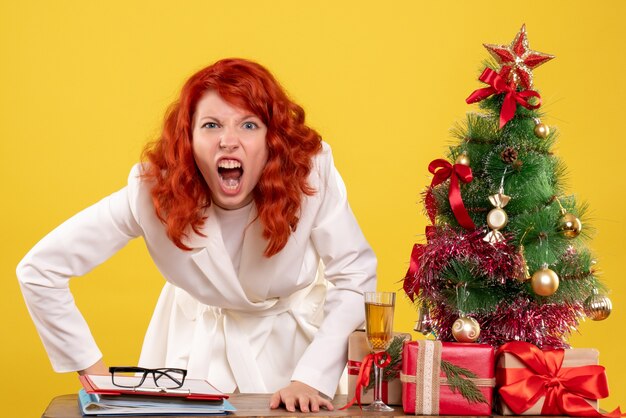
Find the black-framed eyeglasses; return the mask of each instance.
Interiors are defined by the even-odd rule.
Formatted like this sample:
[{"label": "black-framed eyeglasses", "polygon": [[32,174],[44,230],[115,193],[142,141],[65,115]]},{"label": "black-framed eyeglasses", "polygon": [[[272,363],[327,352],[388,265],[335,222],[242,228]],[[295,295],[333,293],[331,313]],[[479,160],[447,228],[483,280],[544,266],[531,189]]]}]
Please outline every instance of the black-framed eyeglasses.
[{"label": "black-framed eyeglasses", "polygon": [[176,368],[163,368],[151,369],[139,367],[119,366],[108,367],[111,374],[113,385],[123,388],[129,388],[133,389],[142,386],[148,376],[152,376],[155,385],[159,388],[174,389],[182,387],[188,370]]}]

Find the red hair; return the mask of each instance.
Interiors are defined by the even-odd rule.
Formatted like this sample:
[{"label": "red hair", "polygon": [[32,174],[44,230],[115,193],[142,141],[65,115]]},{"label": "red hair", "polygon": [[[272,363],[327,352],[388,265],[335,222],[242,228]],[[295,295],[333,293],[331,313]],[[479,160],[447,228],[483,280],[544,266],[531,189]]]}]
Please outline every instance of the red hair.
[{"label": "red hair", "polygon": [[166,115],[162,134],[154,143],[148,144],[142,154],[152,164],[147,164],[142,178],[154,183],[151,192],[156,214],[166,227],[167,234],[176,246],[184,250],[192,250],[181,241],[192,232],[198,233],[205,220],[204,209],[211,204],[211,192],[195,162],[192,150],[192,121],[197,103],[207,90],[214,90],[226,101],[239,108],[251,112],[261,119],[267,127],[268,160],[260,179],[253,192],[259,219],[263,226],[263,236],[268,242],[264,255],[269,258],[284,248],[292,231],[296,229],[303,195],[312,195],[316,191],[306,182],[311,169],[313,156],[321,150],[321,136],[305,124],[305,112],[300,106],[290,100],[284,90],[267,69],[256,63],[241,59],[225,59],[201,70],[189,78],[182,89],[178,101],[171,105]]}]

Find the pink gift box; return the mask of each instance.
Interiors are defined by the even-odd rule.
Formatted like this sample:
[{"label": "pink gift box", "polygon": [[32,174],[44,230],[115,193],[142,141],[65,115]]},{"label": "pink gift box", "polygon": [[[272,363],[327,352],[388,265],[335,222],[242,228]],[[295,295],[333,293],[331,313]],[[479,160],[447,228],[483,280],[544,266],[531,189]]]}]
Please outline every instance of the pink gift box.
[{"label": "pink gift box", "polygon": [[[363,330],[357,330],[351,334],[349,338],[348,355],[348,397],[352,398],[355,394],[357,379],[363,358],[370,353],[365,331]],[[402,385],[399,378],[399,369],[397,377],[389,381],[383,381],[381,389],[383,402],[389,405],[402,405]],[[362,389],[361,404],[370,404],[373,400],[373,389],[366,391]],[[407,340],[411,340],[411,335],[406,333],[394,333],[394,338],[400,336]]]}]

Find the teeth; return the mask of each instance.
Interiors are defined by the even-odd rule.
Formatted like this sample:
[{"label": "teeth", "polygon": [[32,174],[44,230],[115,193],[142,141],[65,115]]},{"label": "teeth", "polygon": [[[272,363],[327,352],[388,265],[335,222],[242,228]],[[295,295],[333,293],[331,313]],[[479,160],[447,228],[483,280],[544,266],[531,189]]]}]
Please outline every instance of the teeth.
[{"label": "teeth", "polygon": [[241,168],[241,164],[239,161],[233,160],[222,160],[218,162],[218,167],[228,169]]}]

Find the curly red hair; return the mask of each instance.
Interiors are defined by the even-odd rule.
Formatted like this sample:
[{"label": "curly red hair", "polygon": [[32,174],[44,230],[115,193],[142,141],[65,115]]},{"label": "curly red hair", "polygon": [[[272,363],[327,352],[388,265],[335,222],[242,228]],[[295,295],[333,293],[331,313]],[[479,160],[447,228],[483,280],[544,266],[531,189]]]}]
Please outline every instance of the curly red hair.
[{"label": "curly red hair", "polygon": [[292,231],[296,229],[303,195],[312,195],[316,191],[306,182],[311,169],[313,156],[321,150],[321,136],[305,124],[305,112],[300,106],[290,100],[284,90],[268,70],[257,63],[241,59],[223,59],[191,76],[182,89],[178,101],[173,103],[166,114],[162,134],[154,143],[148,144],[142,155],[152,164],[147,164],[142,177],[154,184],[151,190],[152,198],[156,213],[165,226],[169,237],[176,246],[184,250],[191,250],[182,241],[191,231],[198,233],[205,220],[204,209],[211,204],[211,192],[195,162],[192,150],[192,120],[198,101],[207,90],[215,90],[224,100],[237,107],[251,112],[261,119],[267,127],[268,160],[253,193],[260,221],[263,226],[263,236],[268,242],[264,255],[269,258],[284,248]]}]

